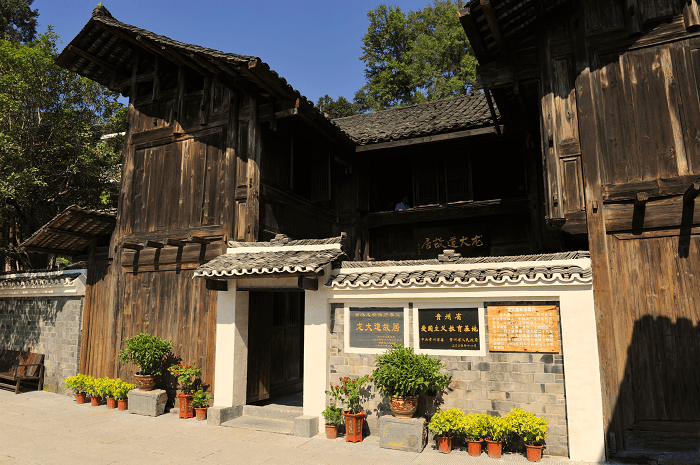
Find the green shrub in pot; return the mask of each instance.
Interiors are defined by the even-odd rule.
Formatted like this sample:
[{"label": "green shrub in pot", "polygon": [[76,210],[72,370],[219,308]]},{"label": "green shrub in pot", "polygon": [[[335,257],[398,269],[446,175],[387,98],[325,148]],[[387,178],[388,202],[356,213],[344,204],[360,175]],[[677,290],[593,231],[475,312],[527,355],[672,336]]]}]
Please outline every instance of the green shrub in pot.
[{"label": "green shrub in pot", "polygon": [[172,342],[144,333],[139,333],[137,336],[123,340],[124,348],[120,351],[119,358],[120,362],[131,362],[138,366],[140,375],[160,375],[162,370],[162,365],[165,357],[173,351]]},{"label": "green shrub in pot", "polygon": [[438,393],[445,389],[451,381],[451,376],[439,372],[446,366],[439,361],[424,354],[415,354],[412,347],[405,347],[399,344],[394,344],[387,351],[376,358],[376,368],[372,375],[372,379],[382,394],[389,397],[396,396],[404,397],[413,396],[428,392]]}]

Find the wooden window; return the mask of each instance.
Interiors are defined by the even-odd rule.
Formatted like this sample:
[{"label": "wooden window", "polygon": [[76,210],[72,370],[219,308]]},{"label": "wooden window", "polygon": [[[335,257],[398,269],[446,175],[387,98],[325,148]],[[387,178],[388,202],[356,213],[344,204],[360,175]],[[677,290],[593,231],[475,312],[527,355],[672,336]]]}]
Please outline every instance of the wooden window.
[{"label": "wooden window", "polygon": [[449,152],[436,155],[425,156],[423,155],[414,157],[414,201],[416,206],[439,204],[470,200],[472,196],[471,189],[471,172],[469,158],[463,154]]}]

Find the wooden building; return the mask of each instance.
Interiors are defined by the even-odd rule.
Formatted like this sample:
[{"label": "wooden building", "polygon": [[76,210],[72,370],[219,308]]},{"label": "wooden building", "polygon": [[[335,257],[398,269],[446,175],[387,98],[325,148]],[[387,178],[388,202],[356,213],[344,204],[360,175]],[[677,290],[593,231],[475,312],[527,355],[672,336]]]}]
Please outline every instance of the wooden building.
[{"label": "wooden building", "polygon": [[609,453],[637,447],[641,438],[696,437],[700,420],[700,369],[697,362],[700,351],[698,335],[700,287],[699,228],[700,149],[698,133],[700,122],[700,17],[697,1],[656,0],[471,0],[459,17],[479,62],[477,85],[492,94],[505,120],[526,119],[540,141],[545,176],[547,221],[570,237],[587,236],[592,258],[607,447]]}]

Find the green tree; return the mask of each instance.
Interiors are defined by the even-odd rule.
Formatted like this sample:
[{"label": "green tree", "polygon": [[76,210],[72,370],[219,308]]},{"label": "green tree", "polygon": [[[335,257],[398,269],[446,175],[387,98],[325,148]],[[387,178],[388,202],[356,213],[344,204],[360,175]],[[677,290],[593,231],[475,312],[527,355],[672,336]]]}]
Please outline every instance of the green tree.
[{"label": "green tree", "polygon": [[354,115],[358,113],[358,109],[356,104],[350,102],[343,96],[338,97],[338,100],[334,100],[327,94],[319,99],[316,106],[322,112],[327,114],[330,119],[345,117]]},{"label": "green tree", "polygon": [[36,35],[37,16],[39,15],[38,10],[31,10],[30,7],[35,0],[0,0],[0,38],[5,37],[14,42],[28,42],[34,39]]},{"label": "green tree", "polygon": [[458,20],[458,9],[465,3],[460,0],[434,0],[433,4],[421,10],[404,13],[400,8],[382,4],[368,12],[369,24],[367,33],[363,37],[363,54],[360,58],[366,64],[365,75],[367,83],[356,93],[354,101],[362,111],[379,110],[395,106],[407,105],[465,94],[471,89],[475,80],[475,58]]},{"label": "green tree", "polygon": [[32,263],[28,255],[19,253],[16,247],[48,220],[72,203],[91,208],[105,208],[109,190],[118,180],[122,148],[118,139],[100,143],[100,135],[125,129],[124,111],[117,100],[117,94],[92,81],[62,69],[55,64],[57,36],[50,30],[26,45],[0,39],[0,221],[3,231],[0,246],[6,268],[36,267],[39,262]]}]

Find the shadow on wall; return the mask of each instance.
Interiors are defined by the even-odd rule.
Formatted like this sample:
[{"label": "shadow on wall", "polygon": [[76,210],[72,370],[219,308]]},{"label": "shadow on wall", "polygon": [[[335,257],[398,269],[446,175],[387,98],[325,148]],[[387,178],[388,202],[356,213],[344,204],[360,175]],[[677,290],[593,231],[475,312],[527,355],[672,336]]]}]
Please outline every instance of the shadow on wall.
[{"label": "shadow on wall", "polygon": [[21,350],[30,351],[38,345],[42,334],[42,327],[56,327],[56,319],[67,299],[61,298],[12,297],[0,299],[0,348],[14,350]]},{"label": "shadow on wall", "polygon": [[[635,321],[632,331],[631,341],[628,347],[623,381],[620,385],[616,404],[608,428],[608,442],[610,451],[653,449],[659,447],[682,450],[687,446],[683,439],[687,434],[693,451],[697,451],[700,440],[700,432],[675,431],[679,428],[690,429],[679,422],[687,421],[700,422],[700,348],[700,326],[685,318],[680,318],[674,323],[670,318],[647,315]],[[677,445],[660,445],[659,441],[669,440]]]}]

